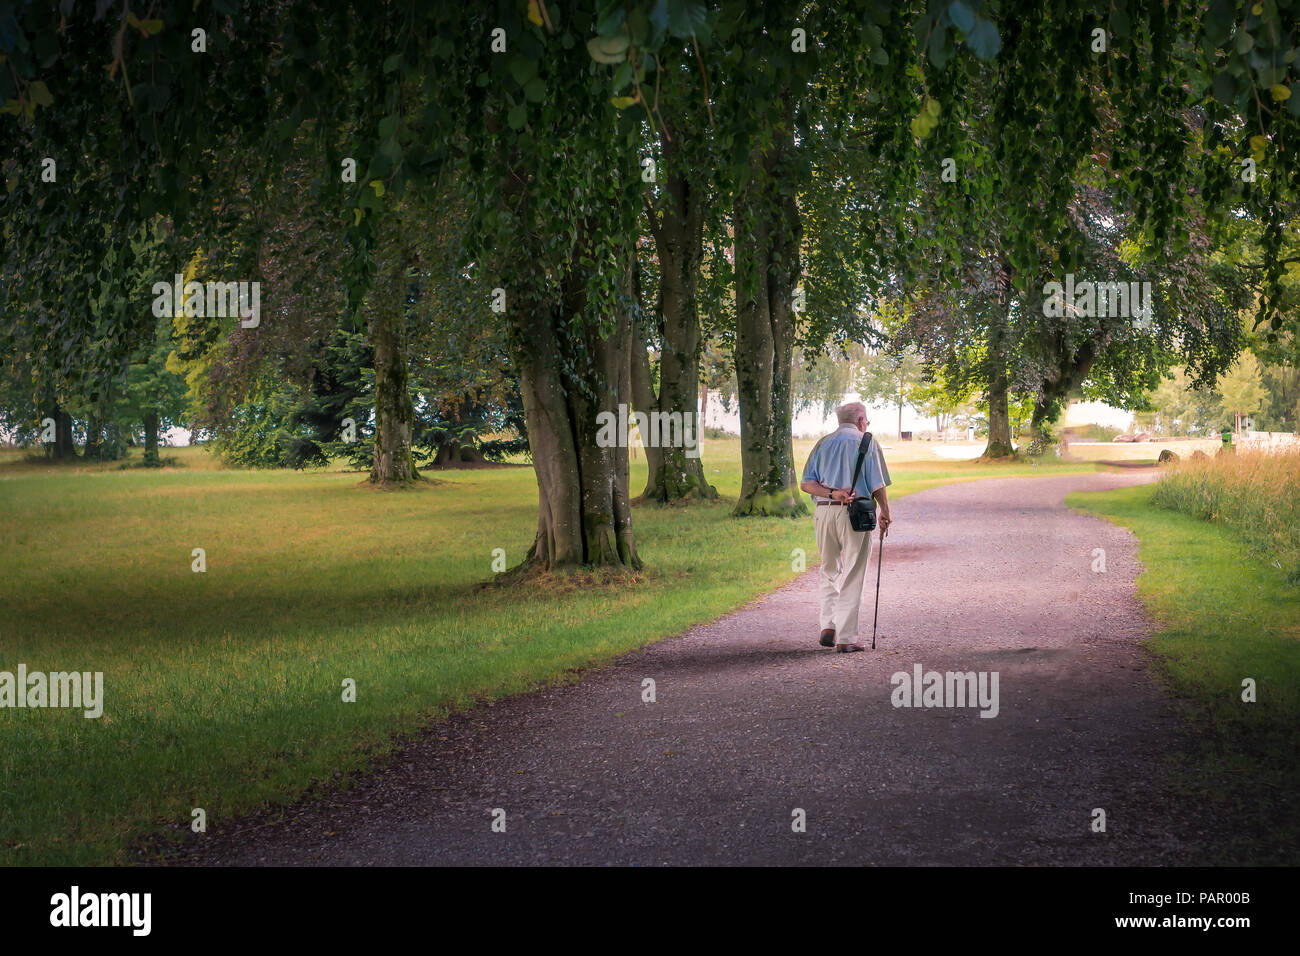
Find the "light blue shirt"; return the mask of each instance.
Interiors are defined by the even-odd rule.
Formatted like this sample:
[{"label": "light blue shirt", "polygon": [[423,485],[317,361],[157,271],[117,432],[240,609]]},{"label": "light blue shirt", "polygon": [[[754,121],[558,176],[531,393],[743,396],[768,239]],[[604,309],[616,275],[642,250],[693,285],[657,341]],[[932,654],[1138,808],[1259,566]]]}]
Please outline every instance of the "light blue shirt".
[{"label": "light blue shirt", "polygon": [[[854,425],[843,425],[836,431],[822,438],[811,451],[803,473],[802,481],[816,481],[832,488],[848,488],[851,482],[859,448],[863,435]],[[867,496],[891,483],[878,441],[873,437],[869,451],[864,460],[855,490],[859,495]],[[828,501],[829,499],[813,495],[815,501]]]}]

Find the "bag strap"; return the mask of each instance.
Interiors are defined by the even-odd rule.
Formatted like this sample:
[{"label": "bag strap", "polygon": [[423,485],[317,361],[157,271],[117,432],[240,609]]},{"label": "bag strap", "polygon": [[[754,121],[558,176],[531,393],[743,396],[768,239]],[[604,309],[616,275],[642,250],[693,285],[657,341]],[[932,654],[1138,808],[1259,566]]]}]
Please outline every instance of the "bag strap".
[{"label": "bag strap", "polygon": [[861,441],[850,488],[850,491],[855,491],[857,483],[862,467],[865,456],[870,446],[872,436],[870,432],[866,432]]}]

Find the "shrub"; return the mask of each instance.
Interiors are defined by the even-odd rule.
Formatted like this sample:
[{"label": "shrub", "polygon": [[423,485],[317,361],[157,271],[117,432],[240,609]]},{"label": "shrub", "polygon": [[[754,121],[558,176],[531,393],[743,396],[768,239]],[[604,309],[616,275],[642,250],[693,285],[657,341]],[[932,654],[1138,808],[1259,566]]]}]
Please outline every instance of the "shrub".
[{"label": "shrub", "polygon": [[1300,451],[1287,451],[1271,454],[1258,451],[1242,450],[1234,454],[1183,461],[1158,481],[1152,499],[1155,504],[1205,520],[1229,526],[1268,562],[1285,571],[1290,584],[1300,584]]},{"label": "shrub", "polygon": [[1080,426],[1073,426],[1065,430],[1070,439],[1085,442],[1110,442],[1118,435],[1122,433],[1122,429],[1102,425],[1094,423],[1090,423]]}]

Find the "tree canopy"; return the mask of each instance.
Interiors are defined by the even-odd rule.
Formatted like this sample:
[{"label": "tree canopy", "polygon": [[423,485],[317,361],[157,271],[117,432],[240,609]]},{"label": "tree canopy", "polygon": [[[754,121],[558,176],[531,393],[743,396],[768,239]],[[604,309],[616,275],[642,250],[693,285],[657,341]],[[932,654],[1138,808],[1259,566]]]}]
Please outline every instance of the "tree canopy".
[{"label": "tree canopy", "polygon": [[[526,437],[542,494],[530,569],[604,563],[636,568],[626,442],[602,443],[597,419],[617,407],[696,415],[701,376],[719,381],[711,356],[729,356],[740,403],[744,479],[736,515],[801,514],[790,435],[795,355],[913,345],[954,404],[975,389],[990,407],[990,454],[1010,452],[1008,401],[1032,399],[1035,425],[1045,430],[1070,396],[1102,397],[1137,407],[1176,362],[1209,387],[1247,342],[1240,315],[1250,309],[1258,348],[1284,350],[1295,341],[1294,280],[1300,97],[1293,95],[1297,13],[1288,2],[1133,3],[1126,0],[928,0],[743,3],[738,0],[497,0],[487,5],[159,0],[145,13],[105,0],[0,5],[0,110],[5,217],[0,239],[0,342],[14,418],[106,408],[163,348],[210,399],[204,426],[219,431],[247,423],[296,461],[336,452],[344,418],[360,421],[376,483],[417,481],[419,447],[477,448],[460,438],[514,415]],[[194,282],[254,281],[266,286],[260,323],[182,308],[169,329],[149,307],[153,284],[178,274]],[[1070,275],[1085,283],[1150,283],[1150,320],[1051,305]],[[656,454],[647,499],[712,498],[699,461],[675,447]],[[872,317],[887,302],[906,304],[909,324],[887,344]],[[172,414],[163,388],[122,416]]]}]

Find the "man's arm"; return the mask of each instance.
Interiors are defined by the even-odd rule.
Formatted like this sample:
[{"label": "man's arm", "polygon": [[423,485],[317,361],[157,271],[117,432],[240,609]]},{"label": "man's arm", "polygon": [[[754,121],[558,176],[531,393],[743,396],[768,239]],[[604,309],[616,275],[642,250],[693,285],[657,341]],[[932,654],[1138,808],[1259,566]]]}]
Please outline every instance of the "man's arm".
[{"label": "man's arm", "polygon": [[870,484],[866,487],[874,487],[871,493],[877,504],[878,519],[877,524],[882,538],[886,535],[888,528],[892,522],[886,487],[890,483],[883,456],[878,442],[873,441],[869,458]]},{"label": "man's arm", "polygon": [[847,502],[853,498],[853,492],[843,489],[833,489],[817,480],[805,479],[800,484],[800,489],[811,496],[827,497],[837,501]]},{"label": "man's arm", "polygon": [[873,496],[877,503],[878,507],[878,525],[880,529],[881,538],[885,536],[889,526],[892,522],[890,512],[886,488],[883,485],[873,492]]}]

